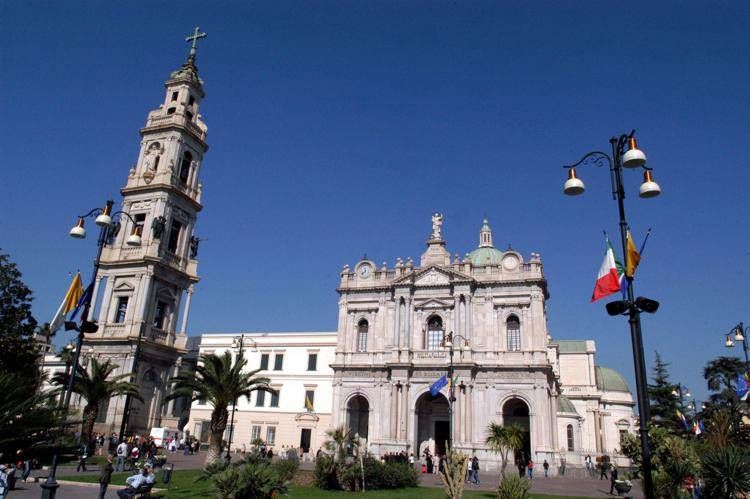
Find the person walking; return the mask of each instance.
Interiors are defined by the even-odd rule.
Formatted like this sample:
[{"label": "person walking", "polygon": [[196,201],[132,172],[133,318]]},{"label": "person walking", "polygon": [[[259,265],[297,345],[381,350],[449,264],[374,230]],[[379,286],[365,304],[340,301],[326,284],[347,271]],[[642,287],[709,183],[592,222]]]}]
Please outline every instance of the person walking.
[{"label": "person walking", "polygon": [[99,499],[105,499],[107,489],[109,484],[111,480],[111,476],[114,471],[113,460],[112,454],[107,454],[106,462],[102,465],[98,479],[100,486]]},{"label": "person walking", "polygon": [[613,465],[610,475],[610,480],[611,484],[609,494],[612,495],[615,488],[615,482],[617,481],[618,477],[618,473],[617,468]]},{"label": "person walking", "polygon": [[529,459],[527,466],[528,473],[528,477],[529,479],[533,479],[533,471],[534,463],[532,459]]},{"label": "person walking", "polygon": [[544,477],[548,479],[549,462],[545,459],[543,463],[543,467]]},{"label": "person walking", "polygon": [[602,460],[600,466],[600,481],[603,479],[607,479],[609,478],[607,474],[607,472],[609,464],[606,460]]},{"label": "person walking", "polygon": [[79,459],[76,471],[80,472],[82,468],[85,473],[87,471],[86,466],[86,460],[88,457],[88,445],[84,443],[80,446],[79,451]]},{"label": "person walking", "polygon": [[475,454],[471,461],[471,466],[473,482],[476,486],[480,484],[479,473],[479,461]]},{"label": "person walking", "polygon": [[6,465],[0,463],[0,499],[5,499],[8,493],[9,487],[8,483],[9,479],[8,472]]},{"label": "person walking", "polygon": [[124,441],[120,442],[116,449],[117,462],[116,469],[118,471],[124,471],[125,463],[126,457],[127,459],[128,450],[126,442]]}]

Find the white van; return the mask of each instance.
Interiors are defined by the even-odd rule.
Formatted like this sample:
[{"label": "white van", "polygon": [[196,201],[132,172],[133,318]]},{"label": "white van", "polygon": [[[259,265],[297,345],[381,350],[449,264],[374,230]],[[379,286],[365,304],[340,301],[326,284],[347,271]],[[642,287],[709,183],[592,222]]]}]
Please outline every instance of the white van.
[{"label": "white van", "polygon": [[153,427],[150,432],[150,436],[158,447],[162,447],[166,445],[169,440],[173,438],[178,446],[183,433],[176,429],[164,427]]}]

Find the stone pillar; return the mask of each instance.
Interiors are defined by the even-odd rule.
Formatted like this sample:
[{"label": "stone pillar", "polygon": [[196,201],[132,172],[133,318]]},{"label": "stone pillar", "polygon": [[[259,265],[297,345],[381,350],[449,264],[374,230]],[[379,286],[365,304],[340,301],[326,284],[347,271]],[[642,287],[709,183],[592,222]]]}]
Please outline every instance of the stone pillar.
[{"label": "stone pillar", "polygon": [[394,347],[399,347],[399,322],[400,304],[397,296],[394,301],[395,305],[393,311],[393,339],[392,343]]},{"label": "stone pillar", "polygon": [[460,298],[458,295],[454,297],[454,309],[453,307],[454,315],[454,324],[453,329],[456,334],[460,334],[459,325],[460,327]]},{"label": "stone pillar", "polygon": [[407,313],[406,322],[406,333],[404,342],[404,346],[407,351],[410,347],[412,330],[413,308],[413,303],[411,297],[407,301],[407,305],[406,309]]},{"label": "stone pillar", "polygon": [[153,276],[152,272],[148,272],[143,275],[142,282],[140,289],[141,296],[139,298],[139,311],[137,320],[142,323],[147,323],[147,315],[148,313],[147,306],[150,301],[150,295],[152,286]]},{"label": "stone pillar", "polygon": [[108,314],[110,305],[112,301],[112,292],[113,286],[114,276],[109,276],[105,285],[105,290],[103,296],[103,301],[100,310],[98,323],[102,326],[108,323]]},{"label": "stone pillar", "polygon": [[466,388],[466,431],[466,443],[473,447],[473,433],[472,435],[473,427],[472,423],[473,419],[473,385],[467,385]]},{"label": "stone pillar", "polygon": [[455,402],[453,404],[453,421],[454,425],[451,429],[453,443],[459,444],[463,441],[461,437],[462,431],[462,417],[463,402],[460,384],[457,390],[454,387],[454,393],[457,397]]},{"label": "stone pillar", "polygon": [[398,413],[398,385],[394,382],[391,386],[391,398],[390,433],[390,437],[395,441],[398,437],[397,433]]},{"label": "stone pillar", "polygon": [[465,296],[465,327],[464,336],[468,339],[472,339],[472,315],[473,317],[472,309],[473,311],[472,302],[472,296]]},{"label": "stone pillar", "polygon": [[400,434],[399,438],[402,442],[406,442],[407,438],[408,417],[409,413],[408,402],[408,383],[403,383],[401,386],[401,408],[399,416],[400,426]]},{"label": "stone pillar", "polygon": [[187,296],[185,299],[185,309],[182,313],[182,324],[180,324],[180,335],[185,335],[185,331],[187,331],[187,321],[190,314],[190,302],[193,297],[193,292],[195,291],[195,287],[191,283],[187,290]]},{"label": "stone pillar", "polygon": [[91,305],[87,317],[84,319],[91,321],[93,317],[97,302],[98,292],[100,285],[100,283],[103,277],[102,275],[97,275],[95,278],[94,287],[92,293],[91,301]]}]

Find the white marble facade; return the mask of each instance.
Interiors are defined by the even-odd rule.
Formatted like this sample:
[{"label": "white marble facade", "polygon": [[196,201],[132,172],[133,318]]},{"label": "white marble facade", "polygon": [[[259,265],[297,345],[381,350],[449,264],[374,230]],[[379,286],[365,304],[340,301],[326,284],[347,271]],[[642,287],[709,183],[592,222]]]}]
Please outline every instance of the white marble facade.
[{"label": "white marble facade", "polygon": [[560,461],[580,465],[584,455],[616,454],[620,431],[634,431],[633,399],[621,376],[608,369],[606,380],[598,381],[599,370],[593,362],[594,342],[554,342],[547,331],[546,301],[549,296],[540,255],[533,252],[528,260],[511,248],[501,251],[493,247],[492,232],[486,219],[480,231],[479,247],[464,257],[450,257],[442,231],[443,216],[435,214],[426,250],[419,263],[399,259],[393,268],[366,259],[342,270],[339,288],[338,340],[333,368],[333,425],[347,424],[367,438],[370,450],[376,454],[405,450],[420,456],[427,447],[440,453],[448,436],[449,407],[447,386],[434,399],[429,392],[430,385],[447,371],[450,356],[441,341],[448,332],[461,337],[454,341],[455,401],[453,405],[452,441],[455,448],[478,456],[486,469],[497,467],[498,457],[484,446],[487,424],[517,422],[528,430],[524,453],[540,463],[547,459],[556,473]]}]

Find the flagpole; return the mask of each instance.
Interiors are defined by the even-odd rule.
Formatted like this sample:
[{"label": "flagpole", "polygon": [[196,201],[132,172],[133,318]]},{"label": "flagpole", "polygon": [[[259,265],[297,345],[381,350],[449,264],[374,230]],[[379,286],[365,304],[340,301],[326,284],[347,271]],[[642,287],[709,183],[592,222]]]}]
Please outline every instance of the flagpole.
[{"label": "flagpole", "polygon": [[[62,422],[60,426],[58,438],[61,439],[67,425],[67,418],[74,384],[78,368],[84,335],[85,325],[87,321],[92,299],[91,294],[86,294],[81,316],[81,325],[75,328],[78,332],[74,357],[70,371],[63,404],[63,409]],[[56,480],[56,474],[59,457],[59,445],[57,445],[51,461],[50,472],[45,482],[41,483],[42,492],[41,499],[55,499],[57,489],[60,485]],[[97,253],[94,260],[92,282],[96,279],[99,268],[102,251],[110,231],[110,226],[101,226],[97,243]],[[107,204],[111,212],[113,201],[108,201]]]}]

